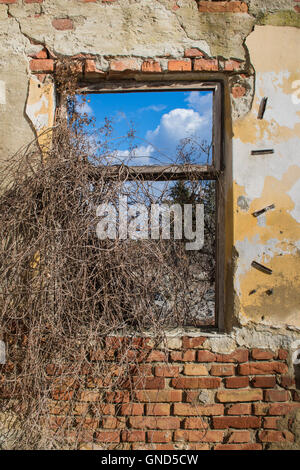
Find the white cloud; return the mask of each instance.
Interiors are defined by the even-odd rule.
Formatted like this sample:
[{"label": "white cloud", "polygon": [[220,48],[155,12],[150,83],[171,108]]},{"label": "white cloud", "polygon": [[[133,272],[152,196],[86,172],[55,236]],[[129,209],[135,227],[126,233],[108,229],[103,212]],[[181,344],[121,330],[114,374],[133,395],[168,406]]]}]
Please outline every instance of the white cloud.
[{"label": "white cloud", "polygon": [[145,107],[139,109],[138,112],[152,111],[156,112],[160,112],[164,110],[167,106],[162,104],[160,105],[152,105]]},{"label": "white cloud", "polygon": [[191,109],[182,109],[179,108],[171,110],[169,113],[162,115],[160,123],[154,131],[148,131],[146,137],[150,142],[157,139],[158,135],[160,137],[164,136],[170,138],[174,138],[178,140],[185,137],[190,134],[193,134],[203,126],[203,119],[198,113]]},{"label": "white cloud", "polygon": [[211,116],[213,97],[212,98],[212,93],[203,94],[198,91],[193,91],[191,92],[190,92],[185,100],[188,104],[188,106],[196,111],[201,115],[203,115],[207,117]]},{"label": "white cloud", "polygon": [[93,110],[91,106],[86,102],[78,102],[76,105],[76,111],[81,114],[88,114],[88,115],[93,113]]},{"label": "white cloud", "polygon": [[150,145],[143,146],[143,145],[136,148],[131,151],[127,150],[119,150],[115,152],[114,159],[114,164],[122,164],[120,163],[135,165],[145,165],[150,164],[150,159],[153,152],[153,147]]},{"label": "white cloud", "polygon": [[147,132],[146,137],[147,142],[151,143],[156,149],[160,151],[166,156],[174,157],[177,145],[178,145],[181,139],[192,136],[200,140],[205,139],[209,139],[211,134],[210,127],[210,120],[206,115],[202,116],[196,111],[192,109],[177,108],[172,110],[161,117],[160,123],[155,130]]}]

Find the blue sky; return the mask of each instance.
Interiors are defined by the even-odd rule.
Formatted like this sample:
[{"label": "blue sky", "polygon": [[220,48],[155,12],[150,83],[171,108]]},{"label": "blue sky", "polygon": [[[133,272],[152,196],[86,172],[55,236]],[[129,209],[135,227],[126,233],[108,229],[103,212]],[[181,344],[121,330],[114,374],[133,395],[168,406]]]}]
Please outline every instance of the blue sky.
[{"label": "blue sky", "polygon": [[[110,155],[108,163],[121,163],[137,165],[142,164],[173,163],[178,159],[176,150],[180,140],[192,136],[196,150],[194,154],[195,163],[205,163],[203,154],[201,155],[198,144],[204,139],[210,143],[212,134],[212,102],[213,96],[212,92],[196,91],[167,91],[163,92],[143,92],[92,94],[87,96],[87,101],[79,107],[80,111],[95,117],[96,130],[104,126],[105,118],[110,119],[113,131],[106,141],[110,150]],[[99,142],[104,140],[104,136],[96,132],[94,135],[99,147]],[[133,129],[135,135],[128,140],[128,132]]]}]

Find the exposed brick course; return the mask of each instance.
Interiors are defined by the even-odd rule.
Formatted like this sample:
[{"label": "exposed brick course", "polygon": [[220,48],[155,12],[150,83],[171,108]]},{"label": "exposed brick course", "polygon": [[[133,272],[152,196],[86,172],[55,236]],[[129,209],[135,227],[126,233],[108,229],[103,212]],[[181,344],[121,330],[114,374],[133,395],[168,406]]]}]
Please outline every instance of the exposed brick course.
[{"label": "exposed brick course", "polygon": [[[279,428],[280,419],[300,408],[299,396],[293,376],[288,374],[288,354],[283,350],[274,351],[258,349],[237,348],[234,352],[223,354],[211,352],[205,337],[191,338],[186,336],[173,342],[175,347],[182,343],[182,350],[158,348],[151,350],[150,342],[135,337],[133,347],[137,363],[130,368],[130,377],[122,377],[123,369],[113,364],[117,353],[129,343],[126,338],[106,338],[105,349],[95,348],[90,351],[90,364],[81,369],[87,388],[79,390],[78,381],[66,376],[70,365],[60,367],[50,363],[46,369],[48,379],[53,383],[52,396],[48,403],[51,432],[64,429],[69,441],[79,436],[81,444],[90,441],[97,445],[113,449],[117,444],[127,449],[140,449],[165,450],[176,449],[176,445],[182,445],[191,450],[211,449],[218,450],[260,450],[273,443],[293,443],[294,436],[289,430],[285,431]],[[98,362],[106,361],[111,377],[121,377],[119,389],[112,392],[104,391],[109,382],[108,378],[101,380],[91,379],[92,368]],[[95,406],[103,417],[97,418],[89,413]]]}]

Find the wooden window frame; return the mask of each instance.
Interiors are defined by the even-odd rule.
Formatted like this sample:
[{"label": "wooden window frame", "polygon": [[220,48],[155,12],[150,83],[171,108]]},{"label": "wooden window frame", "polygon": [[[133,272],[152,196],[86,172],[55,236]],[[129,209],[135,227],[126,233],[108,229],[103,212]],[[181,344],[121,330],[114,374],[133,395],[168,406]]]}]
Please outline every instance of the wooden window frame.
[{"label": "wooden window frame", "polygon": [[126,181],[137,179],[147,181],[202,180],[214,180],[216,185],[216,266],[215,289],[215,326],[199,327],[201,329],[212,329],[222,333],[225,329],[225,242],[225,220],[224,175],[223,122],[223,111],[224,107],[223,96],[223,83],[219,81],[179,81],[140,81],[125,79],[121,81],[112,80],[94,83],[78,83],[78,94],[127,93],[135,92],[172,91],[213,91],[213,112],[212,161],[211,165],[189,164],[152,165],[134,166],[118,165],[100,166],[92,170],[91,178],[97,178],[97,174],[101,174],[101,178],[109,180],[120,179]]}]

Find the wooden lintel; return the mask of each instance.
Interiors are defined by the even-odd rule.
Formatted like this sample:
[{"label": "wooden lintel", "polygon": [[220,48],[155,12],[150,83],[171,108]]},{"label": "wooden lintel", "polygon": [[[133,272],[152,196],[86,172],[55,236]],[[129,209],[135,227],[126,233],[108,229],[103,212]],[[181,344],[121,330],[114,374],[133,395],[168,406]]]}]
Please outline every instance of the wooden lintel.
[{"label": "wooden lintel", "polygon": [[90,173],[92,179],[121,180],[125,181],[136,180],[160,181],[171,180],[199,180],[203,179],[215,180],[218,178],[219,172],[210,166],[206,165],[188,164],[182,165],[171,165],[127,166],[123,165],[101,166],[93,168]]}]

